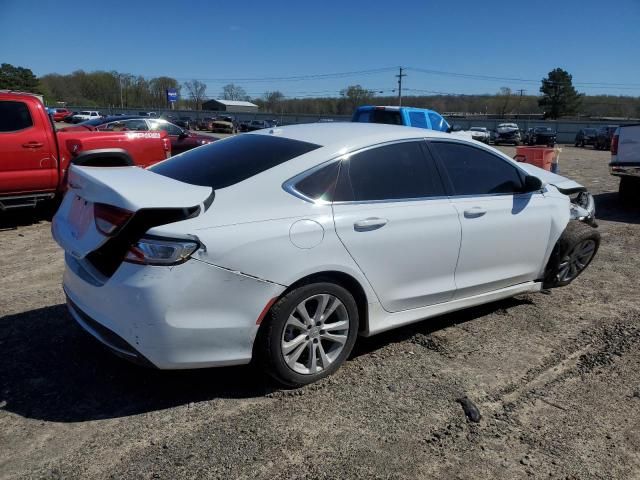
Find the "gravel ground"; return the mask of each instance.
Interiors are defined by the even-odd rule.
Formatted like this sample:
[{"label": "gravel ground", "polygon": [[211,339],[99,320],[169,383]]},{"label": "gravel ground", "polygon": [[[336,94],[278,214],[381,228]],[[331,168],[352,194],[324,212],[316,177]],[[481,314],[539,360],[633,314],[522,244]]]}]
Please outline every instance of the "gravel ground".
[{"label": "gravel ground", "polygon": [[[0,478],[92,479],[273,478],[410,478],[640,478],[640,302],[637,273],[640,268],[640,209],[623,208],[617,200],[617,180],[607,175],[607,153],[566,147],[561,155],[561,172],[585,184],[596,196],[603,246],[589,270],[570,286],[547,294],[528,295],[445,316],[360,341],[351,359],[333,377],[299,390],[281,391],[248,367],[178,372],[161,372],[137,368],[109,354],[78,328],[65,312],[61,287],[62,253],[50,238],[49,223],[42,212],[24,211],[0,221]],[[478,423],[468,421],[458,400],[466,395],[482,414]],[[513,148],[502,149],[513,156]]]}]

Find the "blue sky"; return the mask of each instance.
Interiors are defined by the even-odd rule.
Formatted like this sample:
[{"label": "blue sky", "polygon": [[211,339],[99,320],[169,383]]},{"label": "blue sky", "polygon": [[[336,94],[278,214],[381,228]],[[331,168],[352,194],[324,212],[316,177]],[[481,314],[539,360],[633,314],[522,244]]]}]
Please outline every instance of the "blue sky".
[{"label": "blue sky", "polygon": [[[512,1],[454,0],[354,1],[304,1],[250,0],[227,2],[191,0],[185,2],[157,0],[64,1],[0,0],[0,61],[31,68],[37,75],[85,70],[114,70],[147,76],[170,75],[182,81],[196,78],[207,82],[209,97],[218,97],[222,86],[232,80],[254,97],[275,88],[290,96],[333,95],[351,83],[387,93],[396,86],[393,68],[402,67],[479,76],[475,77],[408,71],[403,84],[406,94],[433,91],[453,93],[493,93],[504,86],[537,94],[540,79],[557,66],[568,69],[581,92],[640,95],[640,0],[618,0],[612,4],[600,0]],[[334,78],[309,78],[298,80],[241,80],[377,70],[389,69]],[[509,78],[514,80],[481,78],[486,76]]]}]

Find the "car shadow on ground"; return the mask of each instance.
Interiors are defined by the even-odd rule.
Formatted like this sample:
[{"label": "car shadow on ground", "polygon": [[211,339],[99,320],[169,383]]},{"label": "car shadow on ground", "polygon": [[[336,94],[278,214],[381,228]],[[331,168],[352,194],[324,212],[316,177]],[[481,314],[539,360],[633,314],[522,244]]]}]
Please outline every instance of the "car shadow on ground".
[{"label": "car shadow on ground", "polygon": [[427,336],[442,329],[475,320],[500,310],[506,310],[521,305],[534,303],[528,296],[519,296],[498,301],[446,314],[385,332],[366,338],[360,338],[355,346],[352,357],[369,354],[392,343],[400,343],[411,339],[417,335]]},{"label": "car shadow on ground", "polygon": [[612,192],[596,194],[593,196],[596,204],[596,219],[601,220],[624,223],[631,224],[640,224],[640,201],[636,203],[626,203],[621,200],[618,193]]},{"label": "car shadow on ground", "polygon": [[[80,328],[67,313],[65,305],[61,304],[0,318],[0,408],[27,418],[60,422],[74,422],[123,417],[216,398],[259,398],[280,388],[255,368],[248,366],[182,371],[162,371],[136,366],[113,355]],[[351,358],[368,354],[391,343],[404,341],[419,333],[425,335],[444,328],[476,319],[500,309],[504,309],[530,302],[526,297],[502,301],[446,315],[367,338],[360,338]]]},{"label": "car shadow on ground", "polygon": [[40,205],[35,208],[21,208],[13,210],[0,211],[0,232],[10,230],[14,230],[22,226],[27,226],[40,223],[41,222],[50,222],[54,213],[54,207],[50,205]]},{"label": "car shadow on ground", "polygon": [[3,409],[25,417],[58,422],[74,422],[128,416],[216,398],[247,398],[263,396],[276,389],[257,370],[249,367],[236,367],[183,371],[162,371],[134,365],[113,355],[76,324],[67,312],[65,305],[61,304],[0,318],[0,405]]}]

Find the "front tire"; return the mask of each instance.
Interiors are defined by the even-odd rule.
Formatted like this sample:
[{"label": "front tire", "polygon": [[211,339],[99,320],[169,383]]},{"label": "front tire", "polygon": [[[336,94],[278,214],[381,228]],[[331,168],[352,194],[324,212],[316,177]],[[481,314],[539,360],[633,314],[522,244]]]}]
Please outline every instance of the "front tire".
[{"label": "front tire", "polygon": [[277,301],[266,316],[258,340],[258,355],[262,368],[279,383],[289,387],[297,387],[312,383],[332,374],[343,364],[351,352],[357,336],[359,322],[357,305],[349,291],[337,284],[326,282],[320,282],[300,286],[292,290]]},{"label": "front tire", "polygon": [[547,267],[543,284],[543,288],[554,288],[566,286],[578,277],[589,265],[597,253],[600,243],[600,233],[594,228],[577,220],[572,220],[568,224],[556,245],[549,260]]}]

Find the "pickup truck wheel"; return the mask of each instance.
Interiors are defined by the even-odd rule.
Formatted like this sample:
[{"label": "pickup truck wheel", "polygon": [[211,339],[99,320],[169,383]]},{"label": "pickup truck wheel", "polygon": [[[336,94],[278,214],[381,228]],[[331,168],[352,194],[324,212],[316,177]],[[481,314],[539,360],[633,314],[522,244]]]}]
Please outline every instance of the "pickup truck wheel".
[{"label": "pickup truck wheel", "polygon": [[354,297],[344,288],[331,282],[320,282],[300,286],[287,293],[276,302],[265,318],[257,339],[257,352],[262,368],[281,384],[291,387],[297,387],[314,382],[335,372],[350,354],[358,333],[358,310]]},{"label": "pickup truck wheel", "polygon": [[565,286],[572,282],[584,271],[594,258],[600,243],[600,234],[596,229],[577,220],[569,222],[554,249],[548,263],[543,284],[543,288],[555,288]]},{"label": "pickup truck wheel", "polygon": [[625,203],[630,203],[636,200],[640,199],[640,179],[631,177],[626,177],[622,176],[624,177],[620,177],[619,192],[619,196],[621,200]]}]

